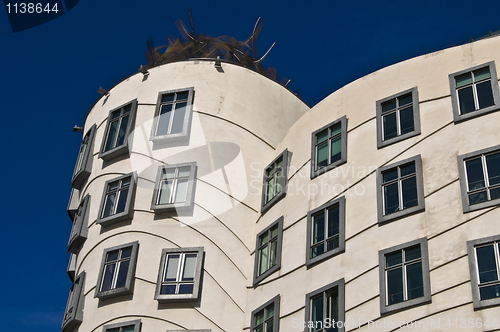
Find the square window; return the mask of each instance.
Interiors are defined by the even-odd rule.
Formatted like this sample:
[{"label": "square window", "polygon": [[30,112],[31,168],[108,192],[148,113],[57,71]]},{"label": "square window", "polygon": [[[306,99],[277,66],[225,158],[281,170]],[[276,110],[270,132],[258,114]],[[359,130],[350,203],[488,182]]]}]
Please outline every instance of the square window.
[{"label": "square window", "polygon": [[135,191],[137,174],[134,172],[105,182],[105,184],[98,217],[96,223],[106,226],[122,221],[132,219],[133,213],[133,198]]},{"label": "square window", "polygon": [[194,206],[194,193],[197,167],[195,162],[191,162],[182,164],[159,166],[151,205],[151,209],[157,212],[184,211],[192,211]]},{"label": "square window", "polygon": [[345,319],[345,283],[343,278],[337,281],[321,288],[306,295],[305,316],[306,327],[305,332],[341,332],[345,331],[344,323]]},{"label": "square window", "polygon": [[383,250],[379,251],[380,297],[380,306],[381,314],[392,312],[431,302],[430,283],[427,238],[421,238],[407,243]]},{"label": "square window", "polygon": [[105,161],[109,161],[115,158],[128,153],[129,152],[128,141],[129,135],[133,128],[137,107],[137,99],[118,107],[109,112],[108,119],[101,146],[99,157]]},{"label": "square window", "polygon": [[76,264],[77,256],[76,254],[70,254],[70,259],[68,263],[67,272],[68,276],[72,283],[75,279]]},{"label": "square window", "polygon": [[61,330],[62,332],[66,332],[73,331],[77,326],[81,324],[83,319],[84,299],[84,292],[85,272],[83,272],[78,275],[71,288],[66,307],[62,325]]},{"label": "square window", "polygon": [[500,204],[500,145],[470,153],[458,156],[458,166],[461,190],[463,213],[469,212]]},{"label": "square window", "polygon": [[272,299],[261,306],[252,312],[251,317],[251,332],[279,332],[279,318],[280,296],[278,295]]},{"label": "square window", "polygon": [[122,323],[109,324],[104,326],[102,332],[140,332],[141,328],[141,320],[132,320],[134,321],[120,322]]},{"label": "square window", "polygon": [[379,149],[383,147],[420,134],[421,133],[420,126],[419,103],[417,86],[413,88],[383,99],[376,102],[377,130],[377,148]]},{"label": "square window", "polygon": [[306,266],[310,266],[318,262],[345,251],[345,197],[343,196],[333,201],[325,204],[307,213],[307,247]]},{"label": "square window", "polygon": [[86,241],[88,233],[88,214],[90,203],[90,195],[87,194],[82,201],[79,206],[75,216],[68,244],[68,252],[75,254],[77,254],[85,241]]},{"label": "square window", "polygon": [[201,294],[200,290],[201,286],[202,272],[204,256],[203,247],[191,247],[189,248],[183,248],[163,249],[161,258],[155,295],[155,299],[160,302],[177,301],[198,301]]},{"label": "square window", "polygon": [[155,113],[151,135],[151,141],[165,143],[172,142],[185,141],[189,141],[190,127],[193,107],[194,89],[192,86],[191,88],[181,89],[162,92],[159,92]]},{"label": "square window", "polygon": [[422,163],[421,156],[419,155],[390,165],[382,167],[377,170],[377,192],[378,220],[379,224],[394,220],[415,213],[425,211],[422,169]]},{"label": "square window", "polygon": [[129,294],[133,293],[133,281],[135,277],[135,270],[137,259],[139,243],[137,241],[130,243],[110,248],[104,250],[100,271],[94,297],[104,300],[113,297]]},{"label": "square window", "polygon": [[83,138],[78,155],[77,160],[72,179],[72,184],[70,185],[74,188],[81,189],[84,183],[88,178],[92,170],[93,150],[96,127],[95,123],[87,132]]},{"label": "square window", "polygon": [[449,80],[454,120],[455,123],[488,113],[499,109],[500,99],[500,95],[495,65],[493,61],[488,63],[477,66],[455,73],[449,75]]},{"label": "square window", "polygon": [[262,213],[266,211],[280,200],[286,195],[288,180],[288,170],[292,154],[286,148],[272,163],[265,168],[263,179],[262,202],[262,206],[261,211]]},{"label": "square window", "polygon": [[319,129],[312,133],[311,164],[311,179],[320,175],[346,162],[347,158],[347,117],[343,115],[343,117]]},{"label": "square window", "polygon": [[473,302],[473,306],[475,310],[500,305],[500,235],[494,236],[467,242],[468,255],[470,271]]},{"label": "square window", "polygon": [[281,265],[281,254],[283,226],[283,217],[281,217],[257,235],[255,255],[254,276],[253,284],[255,285],[276,271],[280,269]]},{"label": "square window", "polygon": [[80,203],[79,198],[79,190],[72,188],[71,191],[70,197],[67,208],[67,211],[72,223],[73,223],[75,215],[78,209]]}]

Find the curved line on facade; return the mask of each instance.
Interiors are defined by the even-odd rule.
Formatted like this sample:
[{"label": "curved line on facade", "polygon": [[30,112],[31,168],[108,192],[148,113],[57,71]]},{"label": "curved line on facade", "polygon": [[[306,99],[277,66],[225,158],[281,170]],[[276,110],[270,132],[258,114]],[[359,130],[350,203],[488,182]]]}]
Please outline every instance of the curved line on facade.
[{"label": "curved line on facade", "polygon": [[[372,117],[358,124],[352,128],[347,130],[346,132],[349,133],[373,120],[377,118],[376,117],[377,116]],[[347,120],[349,120],[348,117]]]},{"label": "curved line on facade", "polygon": [[205,273],[209,275],[212,279],[221,289],[233,302],[240,310],[242,313],[246,313],[245,312],[237,303],[225,289],[225,288],[221,286],[217,280],[205,269],[204,268]]},{"label": "curved line on facade", "polygon": [[281,315],[279,318],[280,318],[280,320],[292,315],[302,310],[303,309],[305,309],[305,306],[303,306],[289,313]]},{"label": "curved line on facade", "polygon": [[429,269],[429,272],[433,272],[433,271],[452,263],[461,259],[468,256],[468,254],[464,254],[464,255],[459,256],[451,260],[440,265],[433,267],[435,268]]},{"label": "curved line on facade", "polygon": [[84,297],[91,293],[91,292],[95,290],[96,286],[97,285],[93,285],[85,294],[84,292]]},{"label": "curved line on facade", "polygon": [[458,179],[460,178],[457,178],[448,183],[438,188],[432,192],[425,196],[424,195],[424,199],[429,197],[439,191],[449,186],[455,182],[460,180]]},{"label": "curved line on facade", "polygon": [[292,269],[287,272],[272,279],[267,280],[256,284],[251,286],[247,286],[247,289],[254,289],[258,287],[263,286],[278,280],[300,269],[306,266],[307,265],[303,264],[299,266]]},{"label": "curved line on facade", "polygon": [[197,112],[197,113],[205,115],[216,118],[217,119],[225,121],[234,125],[244,130],[257,138],[264,143],[270,147],[274,150],[276,150],[276,148],[262,138],[257,135],[248,129],[230,120],[211,114],[196,110],[193,110],[193,112]]},{"label": "curved line on facade", "polygon": [[442,96],[429,99],[421,101],[419,101],[419,104],[435,101],[448,98],[449,97],[451,97],[451,94],[446,95]]},{"label": "curved line on facade", "polygon": [[[127,318],[146,318],[163,321],[187,330],[187,328],[183,326],[168,320],[157,317],[146,315],[122,315],[124,316],[119,316],[100,324],[90,331],[92,332],[96,331],[99,328],[118,319]],[[116,322],[119,323],[121,322]]]},{"label": "curved line on facade", "polygon": [[363,272],[362,272],[351,279],[347,281],[345,281],[345,285],[347,285],[357,279],[370,272],[375,269],[379,267],[379,264],[368,269]]},{"label": "curved line on facade", "polygon": [[454,285],[441,290],[436,292],[433,294],[430,295],[433,296],[434,296],[444,292],[463,285],[471,282],[471,280],[469,279],[467,280]]},{"label": "curved line on facade", "polygon": [[375,299],[380,297],[380,294],[378,294],[366,300],[355,305],[348,309],[345,309],[344,313],[346,313],[359,307],[369,302],[374,300]]}]

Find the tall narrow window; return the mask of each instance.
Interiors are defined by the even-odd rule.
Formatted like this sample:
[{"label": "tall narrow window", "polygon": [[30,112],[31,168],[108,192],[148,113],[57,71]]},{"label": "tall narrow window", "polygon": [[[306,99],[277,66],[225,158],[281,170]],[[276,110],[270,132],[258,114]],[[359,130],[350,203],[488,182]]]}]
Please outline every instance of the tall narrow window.
[{"label": "tall narrow window", "polygon": [[133,101],[123,105],[115,109],[110,111],[100,151],[99,157],[106,161],[110,160],[121,155],[128,153],[128,137],[132,129],[132,125],[134,121],[137,107],[137,100],[133,100]]},{"label": "tall narrow window", "polygon": [[88,233],[88,213],[90,201],[90,196],[91,195],[87,194],[82,201],[79,206],[74,218],[73,226],[71,231],[70,238],[68,244],[68,252],[75,254],[77,254],[85,241],[86,241]]},{"label": "tall narrow window", "polygon": [[194,248],[163,249],[157,286],[155,295],[155,299],[159,301],[177,300],[186,301],[198,301],[203,258],[203,247],[192,247]]},{"label": "tall narrow window", "polygon": [[347,148],[347,117],[345,116],[311,133],[312,135],[311,171],[311,179],[325,172],[346,162]]},{"label": "tall narrow window", "polygon": [[256,284],[271,274],[280,269],[281,263],[281,251],[282,239],[283,217],[280,217],[279,219],[258,234],[257,236],[254,273],[254,284]]},{"label": "tall narrow window", "polygon": [[83,320],[84,298],[84,293],[83,295],[84,288],[85,276],[85,272],[81,272],[78,276],[73,283],[69,294],[62,325],[61,330],[62,332],[66,332],[73,331],[77,326],[81,324]]},{"label": "tall narrow window", "polygon": [[286,195],[286,192],[289,162],[291,157],[291,152],[285,150],[269,165],[264,170],[263,188],[262,199],[262,212],[265,211]]},{"label": "tall narrow window", "polygon": [[306,315],[305,319],[306,325],[306,331],[311,332],[341,332],[345,330],[344,323],[344,319],[345,315],[344,310],[344,279],[341,279],[333,283],[306,295]]},{"label": "tall narrow window", "polygon": [[272,299],[252,312],[251,332],[275,332],[279,331],[279,314],[280,296],[278,295]]},{"label": "tall narrow window", "polygon": [[495,65],[493,62],[488,63],[449,75],[452,103],[455,123],[457,122],[493,111],[498,110],[498,106],[500,102],[500,97]]},{"label": "tall narrow window", "polygon": [[133,210],[132,204],[133,200],[132,198],[135,190],[136,176],[134,172],[106,182],[99,212],[97,223],[106,226],[110,224],[132,218]]},{"label": "tall narrow window", "polygon": [[93,150],[95,133],[96,129],[95,123],[87,132],[83,138],[80,148],[72,179],[72,187],[77,189],[81,189],[84,183],[88,178],[91,172],[93,156],[92,157]]}]

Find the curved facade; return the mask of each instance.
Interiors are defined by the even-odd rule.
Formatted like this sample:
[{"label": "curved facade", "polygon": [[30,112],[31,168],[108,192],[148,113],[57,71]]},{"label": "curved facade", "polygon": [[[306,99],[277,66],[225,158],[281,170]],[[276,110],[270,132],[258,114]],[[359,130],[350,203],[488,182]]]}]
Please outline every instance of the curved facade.
[{"label": "curved facade", "polygon": [[117,84],[90,111],[85,122],[84,137],[72,183],[74,188],[68,209],[74,223],[69,245],[72,256],[68,271],[74,282],[62,330],[95,331],[125,328],[146,331],[204,330],[215,331],[326,331],[327,320],[341,321],[339,331],[361,329],[391,331],[408,322],[423,330],[494,330],[499,327],[500,269],[498,207],[500,203],[500,100],[496,65],[500,64],[500,36],[411,59],[375,72],[340,89],[311,109],[281,85],[245,68],[224,62],[218,71],[211,60],[177,62],[150,69],[148,75],[136,74]]}]

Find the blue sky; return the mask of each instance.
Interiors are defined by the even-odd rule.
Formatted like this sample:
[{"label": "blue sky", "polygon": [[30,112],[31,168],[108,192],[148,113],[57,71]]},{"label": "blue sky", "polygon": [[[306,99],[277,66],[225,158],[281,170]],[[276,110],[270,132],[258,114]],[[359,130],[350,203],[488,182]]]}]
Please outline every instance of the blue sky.
[{"label": "blue sky", "polygon": [[66,211],[70,190],[70,182],[82,135],[71,130],[74,125],[82,125],[88,111],[100,96],[96,91],[101,86],[107,90],[145,64],[146,41],[151,35],[157,45],[166,44],[165,38],[170,34],[180,36],[173,23],[180,18],[188,25],[188,8],[192,7],[195,32],[214,36],[231,35],[243,41],[251,34],[256,19],[260,16],[267,20],[258,42],[261,54],[276,40],[276,45],[264,62],[264,67],[275,66],[280,80],[284,76],[292,80],[289,87],[312,106],[336,90],[354,80],[386,66],[417,56],[468,42],[470,37],[477,38],[500,29],[500,1],[384,1],[275,1],[268,3],[253,1],[170,1],[80,0],[79,4],[68,13],[50,22],[22,32],[12,33],[5,10],[0,10],[0,91],[3,129],[0,133],[3,178],[0,195],[2,229],[0,245],[2,261],[0,308],[4,331],[16,332],[31,329],[41,332],[59,330],[68,294],[71,284],[65,272],[69,257],[65,250],[72,225]]}]

